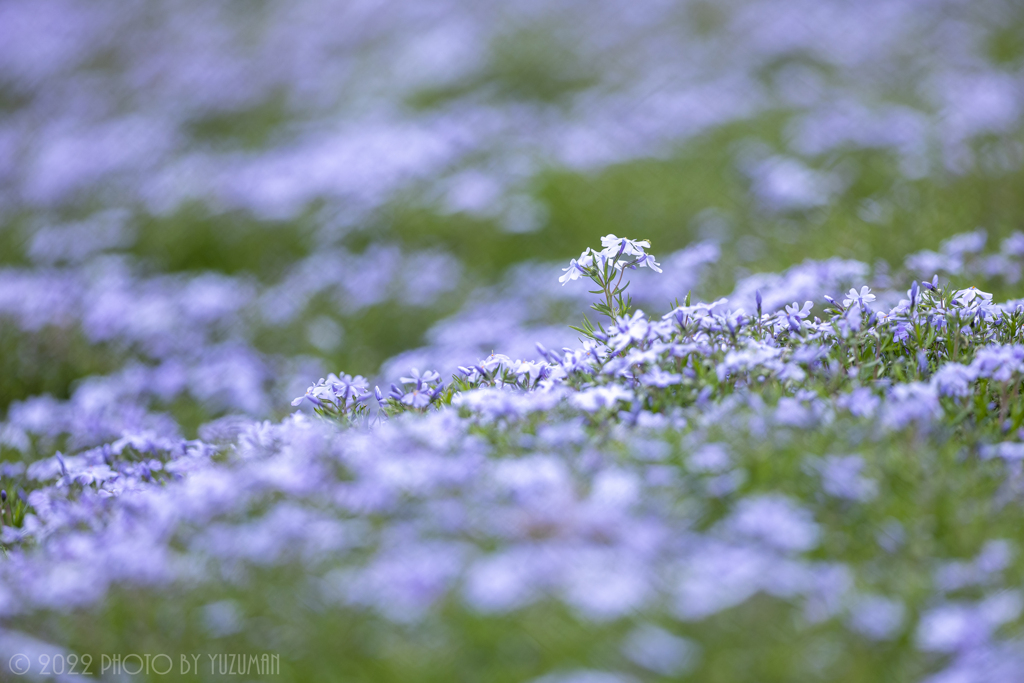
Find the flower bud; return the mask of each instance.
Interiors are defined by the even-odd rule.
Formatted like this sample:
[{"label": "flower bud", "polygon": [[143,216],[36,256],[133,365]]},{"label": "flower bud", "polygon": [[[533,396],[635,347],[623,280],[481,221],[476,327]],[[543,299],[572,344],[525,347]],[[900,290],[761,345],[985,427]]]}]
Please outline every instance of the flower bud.
[{"label": "flower bud", "polygon": [[552,361],[551,353],[541,342],[536,342],[536,348],[538,352],[545,360]]}]

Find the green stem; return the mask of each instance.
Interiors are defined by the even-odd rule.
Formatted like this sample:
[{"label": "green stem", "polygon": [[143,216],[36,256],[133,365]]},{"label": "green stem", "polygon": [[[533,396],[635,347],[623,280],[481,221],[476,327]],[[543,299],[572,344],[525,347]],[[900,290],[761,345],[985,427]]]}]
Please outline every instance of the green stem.
[{"label": "green stem", "polygon": [[1008,383],[1002,382],[1000,388],[1000,406],[998,427],[1001,433],[1003,430],[1003,426],[1006,420],[1009,407],[1009,390]]}]

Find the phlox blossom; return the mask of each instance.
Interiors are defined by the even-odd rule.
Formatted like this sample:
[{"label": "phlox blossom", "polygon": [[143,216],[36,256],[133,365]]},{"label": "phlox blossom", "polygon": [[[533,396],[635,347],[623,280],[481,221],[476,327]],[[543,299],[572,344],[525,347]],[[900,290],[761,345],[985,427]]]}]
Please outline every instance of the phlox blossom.
[{"label": "phlox blossom", "polygon": [[954,301],[965,307],[977,307],[990,305],[993,297],[991,293],[984,292],[972,286],[968,288],[957,291],[954,297]]},{"label": "phlox blossom", "polygon": [[999,382],[1006,382],[1011,380],[1014,376],[1024,372],[1024,345],[994,345],[980,349],[970,366],[971,370],[979,377],[991,378]]},{"label": "phlox blossom", "polygon": [[604,407],[613,407],[620,401],[628,401],[634,398],[633,393],[621,385],[614,384],[604,386],[592,387],[571,396],[571,403],[582,410],[589,412],[594,412]]},{"label": "phlox blossom", "polygon": [[613,234],[609,234],[601,238],[603,248],[603,253],[610,258],[615,258],[619,256],[632,257],[640,257],[646,254],[645,250],[651,247],[649,240],[634,240],[618,237]]},{"label": "phlox blossom", "polygon": [[564,274],[559,277],[559,281],[563,286],[570,281],[578,279],[582,276],[588,275],[587,269],[594,265],[594,255],[591,249],[588,248],[583,251],[578,259],[571,259],[569,266],[567,268],[563,268]]},{"label": "phlox blossom", "polygon": [[620,319],[610,335],[609,342],[616,351],[621,351],[632,343],[644,340],[649,333],[650,325],[643,312],[638,310],[633,313],[632,317],[628,319],[624,318]]},{"label": "phlox blossom", "polygon": [[862,286],[859,292],[854,288],[850,289],[843,301],[844,306],[849,307],[855,304],[864,309],[865,305],[875,301],[876,297],[868,286]]},{"label": "phlox blossom", "polygon": [[413,368],[410,373],[410,376],[404,377],[400,377],[400,381],[404,383],[415,383],[419,387],[420,385],[433,383],[439,380],[440,376],[437,372],[428,370],[422,373],[416,368]]},{"label": "phlox blossom", "polygon": [[802,307],[797,303],[795,301],[793,304],[785,306],[785,315],[788,317],[793,317],[801,320],[806,319],[809,315],[813,306],[813,302],[809,301],[805,301]]},{"label": "phlox blossom", "polygon": [[632,268],[641,267],[647,267],[656,272],[659,273],[663,272],[659,264],[651,254],[645,254],[637,259],[636,263],[633,264]]},{"label": "phlox blossom", "polygon": [[970,395],[973,383],[978,378],[978,369],[952,362],[944,365],[934,374],[931,381],[942,396],[952,396],[965,397]]},{"label": "phlox blossom", "polygon": [[417,387],[408,393],[404,394],[401,399],[401,403],[408,405],[414,408],[422,408],[428,406],[434,396],[429,389]]}]

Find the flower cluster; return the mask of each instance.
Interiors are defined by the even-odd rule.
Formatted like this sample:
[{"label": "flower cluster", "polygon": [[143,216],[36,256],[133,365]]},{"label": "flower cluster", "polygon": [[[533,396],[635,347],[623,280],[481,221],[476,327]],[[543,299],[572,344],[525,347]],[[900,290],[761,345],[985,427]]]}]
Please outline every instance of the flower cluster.
[{"label": "flower cluster", "polygon": [[[421,373],[417,368],[413,368],[409,376],[400,377],[401,386],[392,383],[388,401],[389,405],[401,412],[407,409],[424,409],[438,401],[443,396],[445,387],[438,373],[431,370]],[[376,393],[378,401],[383,407],[383,397],[378,387]]]},{"label": "flower cluster", "polygon": [[310,386],[303,395],[292,400],[291,406],[298,406],[304,402],[310,402],[318,413],[325,416],[360,415],[366,411],[365,401],[371,397],[367,380],[361,376],[353,377],[347,374],[337,375],[332,373],[326,379],[322,378]]},{"label": "flower cluster", "polygon": [[[198,440],[134,431],[105,444],[2,467],[2,535],[7,554],[0,575],[0,615],[74,609],[101,600],[110,586],[215,585],[245,567],[296,566],[314,578],[317,600],[335,610],[369,610],[406,628],[433,619],[441,605],[508,620],[552,604],[568,609],[614,644],[624,620],[640,621],[616,647],[629,664],[675,674],[729,630],[713,618],[728,610],[760,610],[756,594],[781,603],[802,640],[828,627],[842,642],[887,648],[937,671],[936,652],[954,674],[981,660],[995,672],[1024,665],[1011,637],[1019,632],[1024,600],[1011,584],[1019,565],[1012,534],[1022,518],[1020,470],[1024,457],[1024,305],[933,279],[896,290],[859,284],[842,295],[779,303],[782,293],[804,292],[810,271],[822,282],[841,282],[854,268],[839,266],[840,277],[804,264],[791,281],[783,275],[769,292],[752,291],[750,310],[727,297],[708,302],[687,299],[658,317],[630,307],[626,289],[608,276],[642,264],[646,243],[615,238],[616,255],[584,268],[601,295],[615,293],[608,324],[581,327],[581,342],[555,350],[538,343],[534,360],[496,353],[462,366],[447,385],[436,371],[411,370],[385,395],[362,377],[335,373],[314,383],[293,405],[312,408],[319,420],[298,411],[278,425],[229,416],[200,427]],[[932,530],[935,497],[957,494],[972,502],[957,517],[979,534],[963,548]],[[0,434],[6,443],[37,439],[29,406],[21,406]],[[914,528],[935,544],[933,572],[923,577],[908,535]],[[371,421],[371,396],[382,419]],[[221,615],[223,604],[198,608]],[[310,588],[286,585],[296,597]],[[901,591],[904,580],[921,588]]]},{"label": "flower cluster", "polygon": [[650,242],[646,240],[633,240],[609,234],[602,238],[603,248],[600,252],[587,248],[578,259],[572,259],[559,280],[563,284],[586,276],[595,282],[604,296],[604,301],[593,305],[593,309],[614,319],[622,315],[630,308],[630,301],[623,300],[622,296],[630,282],[622,282],[626,270],[648,267],[658,273],[662,272],[660,266],[646,250],[650,248]]}]

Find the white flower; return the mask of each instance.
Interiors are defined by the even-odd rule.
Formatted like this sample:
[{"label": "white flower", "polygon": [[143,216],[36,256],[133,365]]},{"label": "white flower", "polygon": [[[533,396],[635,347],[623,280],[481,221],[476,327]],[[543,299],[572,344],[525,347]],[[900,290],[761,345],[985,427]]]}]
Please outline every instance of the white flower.
[{"label": "white flower", "polygon": [[612,260],[615,267],[621,270],[627,267],[634,269],[641,267],[648,267],[656,272],[661,273],[660,265],[652,255],[646,253],[646,249],[650,248],[650,240],[634,240],[618,237],[613,234],[609,234],[602,238],[603,250],[596,255],[600,259]]},{"label": "white flower", "polygon": [[876,296],[873,294],[868,286],[863,286],[858,294],[856,288],[851,288],[843,301],[843,305],[847,307],[856,304],[862,308],[865,304],[870,303],[876,300]]},{"label": "white flower", "polygon": [[634,267],[637,266],[643,267],[645,266],[658,273],[663,273],[659,263],[657,263],[652,255],[646,254],[638,259]]},{"label": "white flower", "polygon": [[517,376],[517,381],[521,381],[527,376],[531,382],[536,380],[542,373],[547,364],[535,361],[525,361],[521,360],[514,363],[512,370]]},{"label": "white flower", "polygon": [[594,256],[590,248],[583,251],[578,259],[572,259],[568,267],[562,269],[564,274],[559,277],[559,282],[564,286],[567,282],[575,280],[587,274],[586,269],[590,267],[594,264]]},{"label": "white flower", "polygon": [[640,257],[645,255],[645,250],[650,248],[650,242],[647,240],[634,240],[618,237],[613,234],[609,234],[601,238],[602,245],[604,248],[603,252],[607,257],[613,259],[620,255],[624,257]]},{"label": "white flower", "polygon": [[989,304],[994,296],[990,293],[984,292],[972,286],[966,289],[958,290],[955,295],[954,300],[964,307],[975,306],[983,306]]},{"label": "white flower", "polygon": [[318,386],[315,383],[308,388],[305,394],[296,398],[291,401],[291,406],[297,406],[305,400],[309,400],[316,405],[319,405],[319,401],[316,397],[315,393]]},{"label": "white flower", "polygon": [[487,358],[480,361],[479,365],[484,371],[489,373],[498,368],[504,366],[505,368],[509,368],[513,366],[513,362],[507,355],[498,353],[492,353]]}]

